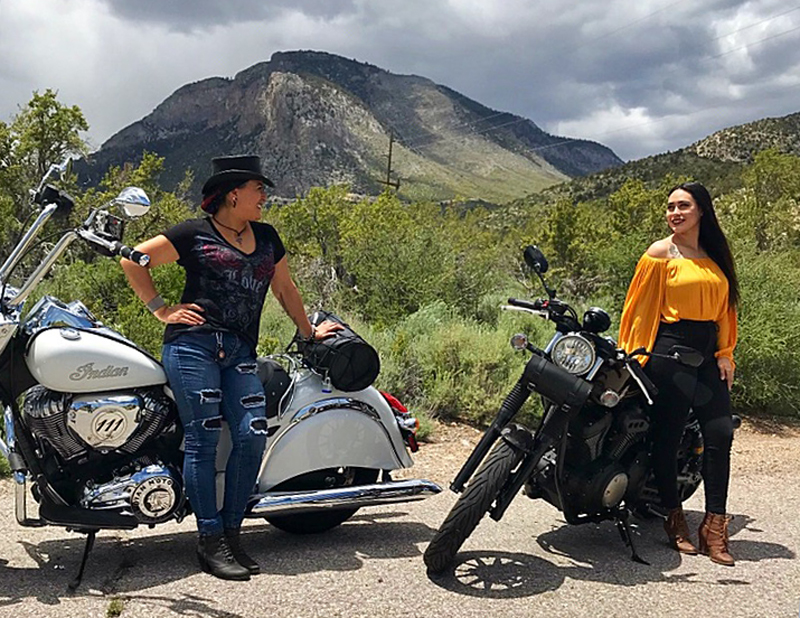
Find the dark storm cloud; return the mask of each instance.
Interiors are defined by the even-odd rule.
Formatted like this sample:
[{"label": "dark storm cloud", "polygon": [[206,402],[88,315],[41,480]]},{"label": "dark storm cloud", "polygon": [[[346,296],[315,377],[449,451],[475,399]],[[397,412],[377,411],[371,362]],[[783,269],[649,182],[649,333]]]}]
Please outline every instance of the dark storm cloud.
[{"label": "dark storm cloud", "polygon": [[330,19],[354,11],[354,3],[348,0],[342,1],[316,0],[252,0],[233,2],[226,2],[217,0],[101,0],[121,19],[159,24],[176,31],[190,31],[194,29],[273,19],[280,14],[289,10],[299,12],[322,19]]},{"label": "dark storm cloud", "polygon": [[[28,0],[24,3],[4,3],[4,19],[0,26],[0,53],[7,61],[0,73],[2,113],[10,114],[37,88],[59,88],[66,102],[82,106],[99,142],[148,113],[182,84],[214,76],[230,77],[278,51],[313,49],[342,55],[398,73],[420,75],[447,86],[493,109],[515,113],[556,134],[595,139],[610,146],[626,159],[682,147],[722,127],[798,111],[800,96],[800,8],[779,0],[600,0],[565,3],[527,0],[288,0],[224,3],[214,0],[74,0],[63,4],[65,15],[48,16],[48,0]],[[130,45],[129,33],[137,32],[144,44]],[[52,40],[54,53],[45,57],[41,48]]]},{"label": "dark storm cloud", "polygon": [[[719,128],[757,119],[778,108],[784,114],[796,111],[800,105],[790,103],[798,94],[789,84],[800,81],[798,32],[769,39],[800,24],[800,11],[773,22],[764,20],[791,7],[775,4],[737,18],[737,11],[753,7],[754,3],[728,2],[717,4],[721,13],[710,16],[704,7],[684,3],[675,10],[609,36],[575,36],[563,30],[551,38],[545,30],[535,37],[538,49],[542,50],[532,62],[522,54],[504,59],[516,70],[487,72],[481,82],[472,81],[465,92],[487,104],[527,115],[546,128],[581,127],[580,136],[592,137],[611,145],[623,156],[644,156],[654,142],[659,150],[674,149],[702,137]],[[663,135],[655,142],[647,135],[642,142],[635,135],[650,132],[646,125],[658,132],[660,119],[674,115],[685,117],[679,135],[663,121]],[[612,123],[609,113],[603,121],[603,112],[610,112],[614,108],[642,111]],[[511,74],[526,74],[529,79],[515,84]],[[752,104],[762,93],[770,93],[762,106]],[[492,54],[492,60],[503,65],[502,54]],[[612,134],[627,124],[631,130]],[[760,29],[747,27],[763,20]]]}]

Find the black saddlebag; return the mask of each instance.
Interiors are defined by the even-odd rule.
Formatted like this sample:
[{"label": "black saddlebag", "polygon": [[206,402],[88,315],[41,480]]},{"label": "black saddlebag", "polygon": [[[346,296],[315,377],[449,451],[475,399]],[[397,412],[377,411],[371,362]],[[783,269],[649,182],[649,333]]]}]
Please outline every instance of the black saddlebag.
[{"label": "black saddlebag", "polygon": [[341,324],[344,328],[325,340],[302,343],[301,347],[306,363],[316,371],[323,375],[327,375],[331,383],[336,389],[347,392],[360,390],[368,387],[374,382],[380,371],[379,357],[375,349],[367,343],[336,315],[325,311],[316,311],[309,319],[315,327],[327,319]]}]

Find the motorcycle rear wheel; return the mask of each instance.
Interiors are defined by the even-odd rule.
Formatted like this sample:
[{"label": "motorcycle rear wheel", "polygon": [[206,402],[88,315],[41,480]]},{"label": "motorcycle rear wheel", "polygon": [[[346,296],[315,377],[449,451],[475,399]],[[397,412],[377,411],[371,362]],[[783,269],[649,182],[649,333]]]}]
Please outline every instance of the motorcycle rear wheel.
[{"label": "motorcycle rear wheel", "polygon": [[[358,507],[353,508],[331,509],[315,512],[299,513],[288,515],[272,515],[265,517],[266,521],[282,531],[294,534],[318,534],[332,529],[346,521],[358,511]],[[277,487],[277,491],[309,490],[325,488],[318,480],[325,476],[326,472],[322,471],[291,480]],[[346,486],[372,484],[377,480],[379,471],[365,468],[345,469],[346,475],[346,481],[335,486],[341,487]]]},{"label": "motorcycle rear wheel", "polygon": [[[697,444],[703,445],[698,423],[694,422],[689,424],[685,430],[677,456],[678,484],[678,498],[681,503],[685,502],[696,492],[702,481],[701,471],[703,458],[702,449],[697,453]],[[633,514],[644,520],[666,515],[666,511],[662,508],[654,476],[651,472],[639,499],[632,507]]]},{"label": "motorcycle rear wheel", "polygon": [[469,483],[455,504],[426,549],[423,558],[429,574],[434,575],[441,574],[450,567],[461,546],[474,530],[484,515],[489,509],[520,459],[520,454],[504,441],[500,441],[492,450],[486,460]]}]

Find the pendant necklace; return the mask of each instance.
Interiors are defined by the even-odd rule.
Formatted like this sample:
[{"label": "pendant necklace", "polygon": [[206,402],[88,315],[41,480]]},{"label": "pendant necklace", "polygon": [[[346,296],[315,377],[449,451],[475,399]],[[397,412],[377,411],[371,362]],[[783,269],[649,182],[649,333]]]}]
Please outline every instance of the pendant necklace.
[{"label": "pendant necklace", "polygon": [[215,223],[222,227],[231,231],[236,235],[235,241],[240,247],[243,243],[242,235],[246,230],[248,226],[246,221],[244,226],[241,230],[237,230],[220,222],[215,218],[212,217]]}]

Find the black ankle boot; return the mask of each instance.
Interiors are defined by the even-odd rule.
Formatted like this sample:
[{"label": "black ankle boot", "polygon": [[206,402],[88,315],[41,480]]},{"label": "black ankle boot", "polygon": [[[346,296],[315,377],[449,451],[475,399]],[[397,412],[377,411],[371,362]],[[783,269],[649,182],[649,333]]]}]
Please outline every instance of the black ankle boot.
[{"label": "black ankle boot", "polygon": [[257,562],[247,555],[243,549],[241,544],[240,533],[240,529],[225,529],[224,533],[228,544],[237,562],[242,566],[246,568],[251,575],[260,574],[260,568]]},{"label": "black ankle boot", "polygon": [[250,573],[248,569],[237,562],[223,534],[200,536],[197,551],[198,560],[203,571],[211,574],[220,579],[242,581],[250,580]]}]

